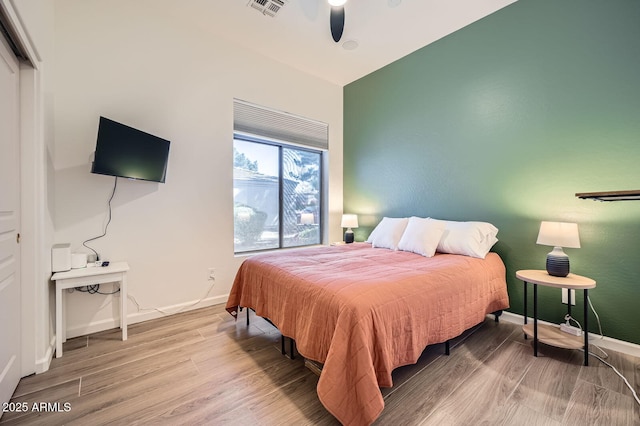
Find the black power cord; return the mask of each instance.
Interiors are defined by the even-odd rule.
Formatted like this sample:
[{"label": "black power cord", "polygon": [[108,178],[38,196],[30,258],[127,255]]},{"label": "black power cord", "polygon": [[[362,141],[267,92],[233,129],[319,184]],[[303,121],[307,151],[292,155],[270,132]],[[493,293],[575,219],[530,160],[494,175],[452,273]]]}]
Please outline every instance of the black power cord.
[{"label": "black power cord", "polygon": [[96,256],[96,261],[100,260],[99,254],[91,247],[86,244],[87,243],[98,239],[104,237],[107,233],[107,229],[110,223],[112,218],[112,214],[111,203],[114,197],[116,191],[118,178],[116,175],[114,182],[113,190],[111,195],[108,201],[108,220],[105,226],[104,231],[101,235],[86,240],[81,244],[87,248],[94,252]]},{"label": "black power cord", "polygon": [[95,285],[90,285],[82,287],[75,287],[74,289],[77,291],[81,292],[85,292],[89,294],[93,294],[110,295],[120,292],[120,288],[111,292],[102,292],[98,289],[100,289],[100,284],[93,284]]}]

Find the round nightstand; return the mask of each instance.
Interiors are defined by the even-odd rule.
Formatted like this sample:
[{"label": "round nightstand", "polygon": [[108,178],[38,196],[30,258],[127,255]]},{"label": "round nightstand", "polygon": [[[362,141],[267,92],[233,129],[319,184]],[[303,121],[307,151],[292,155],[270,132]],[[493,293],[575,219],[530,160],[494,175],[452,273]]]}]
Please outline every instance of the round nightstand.
[{"label": "round nightstand", "polygon": [[[524,282],[524,323],[523,330],[526,335],[533,337],[534,349],[534,356],[537,356],[538,341],[547,344],[558,347],[572,349],[584,349],[584,365],[588,366],[588,290],[596,287],[596,283],[593,279],[571,273],[565,277],[550,276],[545,270],[521,270],[516,272],[516,277]],[[547,325],[538,325],[537,320],[538,315],[537,308],[537,285],[568,289],[569,298],[568,303],[568,314],[571,315],[571,290],[583,290],[584,308],[583,330],[584,340],[577,336],[573,336],[560,330],[559,328]],[[527,324],[527,283],[533,284],[533,325]]]}]

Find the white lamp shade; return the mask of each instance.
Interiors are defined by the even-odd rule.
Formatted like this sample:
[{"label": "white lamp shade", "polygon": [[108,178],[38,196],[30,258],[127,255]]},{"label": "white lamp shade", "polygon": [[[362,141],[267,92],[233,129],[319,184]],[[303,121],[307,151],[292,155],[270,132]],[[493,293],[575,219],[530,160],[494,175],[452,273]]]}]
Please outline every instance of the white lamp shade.
[{"label": "white lamp shade", "polygon": [[346,2],[348,0],[328,0],[328,3],[332,6],[343,6]]},{"label": "white lamp shade", "polygon": [[315,220],[314,219],[314,214],[312,213],[303,213],[301,214],[300,223],[304,225],[309,224],[314,224]]},{"label": "white lamp shade", "polygon": [[345,214],[342,216],[341,227],[344,228],[357,228],[358,226],[358,220],[357,215],[353,214]]},{"label": "white lamp shade", "polygon": [[541,224],[537,240],[537,244],[557,247],[576,248],[580,248],[580,243],[577,223],[555,222],[542,221]]}]

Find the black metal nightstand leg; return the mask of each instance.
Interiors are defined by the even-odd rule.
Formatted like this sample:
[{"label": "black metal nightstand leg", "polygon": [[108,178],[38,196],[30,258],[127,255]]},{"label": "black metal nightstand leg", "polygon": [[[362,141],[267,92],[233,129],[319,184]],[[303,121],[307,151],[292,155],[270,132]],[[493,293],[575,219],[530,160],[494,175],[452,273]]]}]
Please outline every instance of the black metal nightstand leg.
[{"label": "black metal nightstand leg", "polygon": [[[528,291],[527,282],[525,281],[523,281],[524,285],[524,323],[525,325],[528,323],[527,314],[527,289]],[[524,339],[527,340],[528,338],[527,334],[525,332],[524,334]]]},{"label": "black metal nightstand leg", "polygon": [[589,351],[588,342],[588,290],[584,288],[584,327],[583,331],[584,335],[584,366],[588,366]]},{"label": "black metal nightstand leg", "polygon": [[533,312],[534,320],[534,340],[533,344],[534,348],[534,356],[536,356],[537,358],[538,352],[538,327],[537,320],[538,316],[537,307],[537,284],[533,283],[533,296],[534,300],[533,302],[533,306],[534,314]]}]

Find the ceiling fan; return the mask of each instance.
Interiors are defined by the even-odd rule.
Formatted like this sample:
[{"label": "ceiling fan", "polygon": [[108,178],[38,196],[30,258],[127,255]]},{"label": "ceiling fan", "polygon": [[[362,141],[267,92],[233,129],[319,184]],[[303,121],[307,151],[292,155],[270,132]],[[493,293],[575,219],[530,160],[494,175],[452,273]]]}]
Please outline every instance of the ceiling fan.
[{"label": "ceiling fan", "polygon": [[331,32],[333,39],[336,43],[339,42],[342,36],[344,28],[345,16],[344,5],[347,0],[328,0],[328,2],[331,6],[330,17],[330,24]]}]

